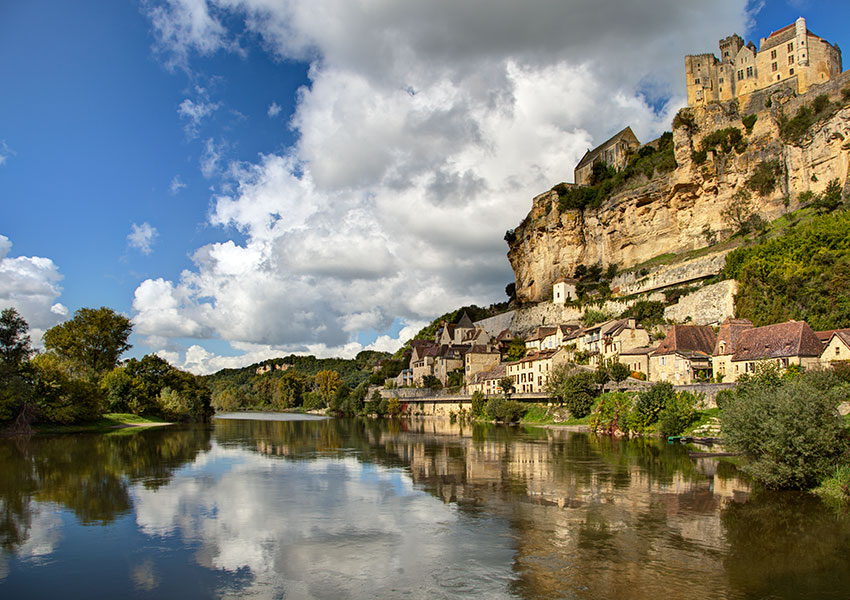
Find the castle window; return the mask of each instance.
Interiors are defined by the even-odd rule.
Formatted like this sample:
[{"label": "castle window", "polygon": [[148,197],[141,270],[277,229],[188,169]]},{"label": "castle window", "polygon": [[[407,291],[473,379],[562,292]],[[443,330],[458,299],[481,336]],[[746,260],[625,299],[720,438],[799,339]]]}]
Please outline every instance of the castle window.
[{"label": "castle window", "polygon": [[777,56],[777,52],[776,50],[772,50],[771,53],[771,59],[775,59]]},{"label": "castle window", "polygon": [[789,74],[792,75],[794,74],[794,68],[792,68],[789,70]]},{"label": "castle window", "polygon": [[729,56],[729,52],[727,51],[724,52],[724,57],[728,57]]},{"label": "castle window", "polygon": [[744,79],[744,72],[743,70],[739,70],[737,74],[737,78],[739,81]]},{"label": "castle window", "polygon": [[724,78],[720,77],[722,78],[719,78],[719,84],[723,84],[724,82]]},{"label": "castle window", "polygon": [[701,79],[697,78],[694,83],[697,85],[701,84],[700,83],[700,80]]},{"label": "castle window", "polygon": [[788,52],[792,52],[793,50],[793,46],[794,46],[793,42],[787,44],[787,50]]},{"label": "castle window", "polygon": [[748,77],[752,77],[753,75],[753,67],[747,67],[746,70],[746,76]]},{"label": "castle window", "polygon": [[788,63],[789,65],[794,63],[794,56],[793,54],[788,56]]},{"label": "castle window", "polygon": [[775,72],[776,71],[778,70],[778,66],[776,62],[773,62],[771,65],[771,70]]}]

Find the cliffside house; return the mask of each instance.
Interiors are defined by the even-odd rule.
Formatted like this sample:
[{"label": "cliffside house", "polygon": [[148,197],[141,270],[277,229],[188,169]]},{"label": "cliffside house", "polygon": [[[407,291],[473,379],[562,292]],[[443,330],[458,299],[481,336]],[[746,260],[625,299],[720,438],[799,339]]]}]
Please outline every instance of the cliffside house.
[{"label": "cliffside house", "polygon": [[582,329],[576,337],[577,344],[576,350],[590,353],[590,365],[597,366],[602,362],[609,363],[624,351],[643,346],[648,346],[650,341],[649,333],[633,319],[627,319],[612,320]]},{"label": "cliffside house", "polygon": [[507,354],[509,350],[510,345],[514,337],[514,335],[509,329],[505,329],[497,335],[493,343],[498,350],[503,354]]},{"label": "cliffside house", "polygon": [[834,362],[850,361],[850,329],[842,329],[833,331],[820,356],[820,361],[823,365],[827,366]]},{"label": "cliffside house", "polygon": [[627,366],[634,373],[642,373],[648,381],[650,378],[650,365],[649,360],[650,354],[656,350],[658,346],[652,347],[645,346],[621,351],[619,357],[619,361]]},{"label": "cliffside house", "polygon": [[569,301],[574,301],[577,299],[576,286],[576,280],[568,278],[561,277],[554,282],[553,287],[553,304],[562,305]]},{"label": "cliffside house", "polygon": [[687,101],[689,106],[700,106],[713,102],[737,99],[745,101],[750,93],[787,80],[798,94],[805,93],[810,86],[828,81],[842,72],[841,49],[807,30],[805,18],[800,17],[795,22],[780,29],[761,39],[758,51],[752,41],[745,45],[741,37],[734,34],[719,41],[720,59],[713,54],[686,55],[685,62]]},{"label": "cliffside house", "polygon": [[711,376],[712,368],[711,356],[716,344],[716,335],[710,326],[684,325],[673,325],[663,341],[649,356],[649,381],[668,381],[676,385],[692,384],[702,378],[706,379]]},{"label": "cliffside house", "polygon": [[[759,365],[773,363],[784,369],[792,365],[797,365],[807,368],[817,366],[823,351],[823,346],[815,333],[805,322],[798,320],[755,328],[738,325],[730,346],[725,339],[721,348],[721,335],[718,333],[717,353],[713,358],[715,373],[723,373],[723,382],[735,382],[745,373],[754,374]],[[731,320],[726,320],[721,326],[721,333],[724,325]]]},{"label": "cliffside house", "polygon": [[503,363],[495,366],[490,370],[477,373],[472,376],[471,380],[467,382],[466,390],[470,395],[478,391],[489,397],[501,393],[499,386],[499,382],[506,376],[506,364]]},{"label": "cliffside house", "polygon": [[555,350],[546,350],[532,353],[520,360],[506,363],[506,375],[512,378],[517,393],[541,393],[545,391],[545,386],[549,375],[554,367],[559,364],[566,363],[568,359],[568,352],[562,348]]},{"label": "cliffside house", "polygon": [[588,150],[575,168],[574,173],[574,182],[579,185],[589,185],[591,181],[591,176],[593,165],[600,161],[619,170],[627,165],[629,155],[640,147],[640,143],[630,128],[628,126],[592,150]]},{"label": "cliffside house", "polygon": [[556,332],[558,331],[558,327],[554,326],[541,326],[536,328],[534,332],[525,340],[525,344],[527,352],[539,351],[543,349],[543,343],[545,339],[549,344],[553,344],[556,339]]}]

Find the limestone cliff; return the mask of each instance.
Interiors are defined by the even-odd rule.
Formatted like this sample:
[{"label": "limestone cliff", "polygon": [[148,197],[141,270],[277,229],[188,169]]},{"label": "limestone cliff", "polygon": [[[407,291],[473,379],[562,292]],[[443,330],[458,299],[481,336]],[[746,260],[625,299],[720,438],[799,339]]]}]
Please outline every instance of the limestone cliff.
[{"label": "limestone cliff", "polygon": [[[708,228],[719,240],[732,234],[732,227],[720,215],[764,161],[778,161],[781,170],[774,190],[765,196],[751,192],[752,210],[768,221],[800,206],[799,195],[804,192],[821,193],[833,178],[847,188],[850,163],[850,104],[841,92],[850,84],[850,72],[843,73],[839,78],[798,97],[776,94],[764,109],[765,98],[759,98],[760,110],[753,110],[753,101],[740,113],[736,103],[691,109],[696,125],[693,132],[681,126],[672,131],[677,169],[667,174],[641,180],[604,201],[598,209],[559,211],[557,191],[551,190],[534,197],[530,213],[516,229],[508,254],[515,276],[517,298],[522,302],[535,302],[550,299],[553,281],[562,276],[571,276],[578,264],[616,264],[623,270],[659,255],[697,249],[709,244]],[[830,117],[813,125],[797,144],[785,143],[780,136],[780,121],[825,92],[844,106]],[[709,153],[705,161],[697,165],[691,156],[707,134],[732,126],[746,132],[741,119],[749,113],[758,115],[751,132],[745,134],[746,148],[743,152]]]}]

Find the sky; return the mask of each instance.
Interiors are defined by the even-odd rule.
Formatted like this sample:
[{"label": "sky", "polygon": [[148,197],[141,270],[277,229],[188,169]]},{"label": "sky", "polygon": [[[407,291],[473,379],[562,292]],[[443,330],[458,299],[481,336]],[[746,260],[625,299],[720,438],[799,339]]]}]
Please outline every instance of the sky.
[{"label": "sky", "polygon": [[684,54],[717,51],[717,40],[735,32],[754,42],[804,15],[811,31],[842,47],[850,47],[850,4],[844,0],[646,0],[629,4],[614,0],[311,0],[0,1],[0,308],[15,307],[28,322],[37,347],[45,330],[69,318],[80,308],[107,306],[133,319],[132,357],[154,352],[181,368],[204,374],[293,353],[349,357],[364,349],[394,351],[432,318],[462,305],[501,302],[513,277],[502,236],[526,216],[533,197],[562,181],[572,181],[574,166],[585,152],[629,124],[642,142],[669,130],[673,115],[685,103]]}]

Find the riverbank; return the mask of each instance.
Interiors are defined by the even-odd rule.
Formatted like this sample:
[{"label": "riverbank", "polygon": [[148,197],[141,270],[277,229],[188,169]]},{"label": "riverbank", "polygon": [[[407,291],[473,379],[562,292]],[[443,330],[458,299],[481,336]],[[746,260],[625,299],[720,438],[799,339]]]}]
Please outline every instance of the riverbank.
[{"label": "riverbank", "polygon": [[32,427],[33,433],[41,433],[48,434],[65,433],[108,432],[122,429],[137,428],[160,427],[174,424],[170,422],[165,422],[157,419],[135,415],[128,413],[107,413],[95,422],[63,425],[59,424],[37,424]]}]

